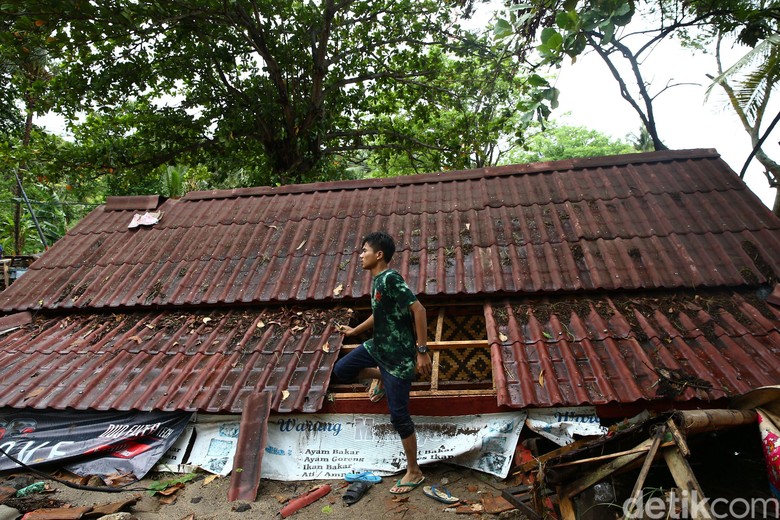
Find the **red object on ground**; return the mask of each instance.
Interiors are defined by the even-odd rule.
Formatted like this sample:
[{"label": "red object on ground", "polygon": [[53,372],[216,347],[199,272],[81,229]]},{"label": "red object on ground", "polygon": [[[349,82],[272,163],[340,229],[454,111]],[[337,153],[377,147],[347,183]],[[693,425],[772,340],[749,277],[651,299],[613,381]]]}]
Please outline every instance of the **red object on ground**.
[{"label": "red object on ground", "polygon": [[325,484],[309,492],[294,499],[287,503],[280,513],[282,518],[285,518],[293,514],[304,507],[310,504],[329,493],[332,489],[329,484]]}]

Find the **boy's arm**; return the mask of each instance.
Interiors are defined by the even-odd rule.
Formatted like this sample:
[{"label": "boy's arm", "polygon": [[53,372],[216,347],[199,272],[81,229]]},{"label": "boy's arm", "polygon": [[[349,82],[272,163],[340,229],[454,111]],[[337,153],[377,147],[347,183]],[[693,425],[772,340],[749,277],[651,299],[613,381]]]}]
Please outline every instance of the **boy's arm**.
[{"label": "boy's arm", "polygon": [[374,318],[372,313],[366,320],[357,326],[353,328],[346,325],[340,325],[338,328],[339,332],[343,333],[346,336],[352,336],[359,335],[365,332],[373,329],[374,323]]},{"label": "boy's arm", "polygon": [[[425,308],[419,301],[415,301],[410,307],[413,316],[418,346],[427,346],[427,316]],[[417,351],[416,358],[416,365],[417,371],[422,377],[426,378],[431,374],[432,368],[431,356],[427,353],[422,354]]]}]

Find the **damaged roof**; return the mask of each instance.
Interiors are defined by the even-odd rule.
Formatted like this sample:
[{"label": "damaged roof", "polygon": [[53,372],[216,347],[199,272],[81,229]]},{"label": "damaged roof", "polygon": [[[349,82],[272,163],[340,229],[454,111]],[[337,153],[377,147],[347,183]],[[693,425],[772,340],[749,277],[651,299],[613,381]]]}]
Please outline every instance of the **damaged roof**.
[{"label": "damaged roof", "polygon": [[[115,198],[92,212],[34,264],[25,276],[0,295],[0,306],[4,312],[35,309],[103,309],[235,304],[327,302],[368,297],[371,276],[360,268],[359,251],[364,234],[384,228],[398,239],[395,266],[418,295],[430,297],[513,295],[583,291],[733,286],[765,283],[780,267],[780,222],[713,151],[695,151],[659,152],[394,178],[192,193],[181,199],[163,201],[157,197]],[[163,216],[157,225],[127,229],[136,211],[154,206]]]},{"label": "damaged roof", "polygon": [[529,298],[485,303],[485,314],[499,404],[518,408],[629,403],[662,399],[677,401],[710,401],[743,394],[753,389],[780,383],[780,309],[766,302],[766,289],[742,289],[737,291],[686,291],[601,295],[573,298]]},{"label": "damaged roof", "polygon": [[245,399],[251,393],[267,391],[272,393],[271,408],[278,412],[315,412],[322,407],[330,376],[342,339],[334,326],[348,322],[351,310],[340,309],[247,309],[191,311],[138,311],[126,313],[92,313],[45,317],[27,312],[0,319],[0,404],[14,408],[59,409],[198,411],[213,413],[240,413]]},{"label": "damaged roof", "polygon": [[[780,301],[775,283],[780,267],[780,222],[712,150],[683,150],[499,167],[403,177],[190,193],[178,201],[155,197],[117,197],[92,212],[30,267],[28,272],[0,295],[0,308],[9,315],[0,320],[0,406],[44,408],[146,409],[239,412],[249,392],[272,391],[274,411],[318,411],[342,340],[331,326],[343,318],[341,307],[367,301],[371,277],[360,268],[359,251],[364,234],[383,228],[396,237],[398,248],[393,264],[424,302],[483,301],[499,405],[514,407],[623,403],[662,398],[711,400],[760,385],[780,383],[778,309],[766,304]],[[159,223],[129,229],[135,215],[147,211],[160,212]],[[296,312],[316,312],[318,320],[295,322]],[[664,311],[668,299],[679,303]]]}]

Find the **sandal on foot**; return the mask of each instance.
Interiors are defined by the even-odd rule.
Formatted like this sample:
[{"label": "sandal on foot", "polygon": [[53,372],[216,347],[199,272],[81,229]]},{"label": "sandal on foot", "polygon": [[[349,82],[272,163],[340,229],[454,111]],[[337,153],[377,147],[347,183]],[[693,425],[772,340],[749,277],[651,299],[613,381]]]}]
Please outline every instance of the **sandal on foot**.
[{"label": "sandal on foot", "polygon": [[369,400],[374,403],[378,402],[385,397],[385,391],[379,379],[373,379],[368,391]]},{"label": "sandal on foot", "polygon": [[358,502],[363,496],[367,490],[373,486],[373,483],[362,481],[356,481],[351,483],[342,497],[344,503],[348,506]]},{"label": "sandal on foot", "polygon": [[423,475],[418,481],[412,482],[402,483],[401,479],[397,480],[396,485],[393,487],[398,489],[395,492],[392,487],[389,493],[398,495],[403,494],[409,493],[420,485],[424,482],[425,478]]},{"label": "sandal on foot", "polygon": [[423,493],[427,496],[445,504],[455,504],[460,502],[460,498],[454,497],[446,487],[438,485],[434,485],[432,486],[425,486],[423,489]]}]

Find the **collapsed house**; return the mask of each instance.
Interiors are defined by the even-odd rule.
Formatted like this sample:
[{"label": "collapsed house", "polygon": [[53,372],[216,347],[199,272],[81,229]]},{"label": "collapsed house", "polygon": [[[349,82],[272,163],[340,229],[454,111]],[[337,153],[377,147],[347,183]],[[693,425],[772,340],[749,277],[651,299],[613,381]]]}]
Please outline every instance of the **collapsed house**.
[{"label": "collapsed house", "polygon": [[[429,312],[429,341],[435,366],[431,380],[413,384],[412,414],[430,416],[487,414],[522,410],[590,406],[600,418],[629,417],[641,411],[725,407],[731,397],[780,381],[780,223],[713,150],[683,150],[499,167],[392,178],[197,192],[173,201],[156,196],[110,197],[34,263],[27,273],[0,295],[0,406],[12,411],[180,412],[204,415],[239,414],[246,434],[237,448],[248,469],[263,443],[269,417],[318,413],[384,414],[384,405],[369,402],[361,385],[329,385],[332,366],[347,346],[335,326],[367,317],[371,276],[359,268],[361,237],[381,228],[395,237],[398,249],[390,267],[399,270]],[[249,472],[260,478],[259,459]]]}]

